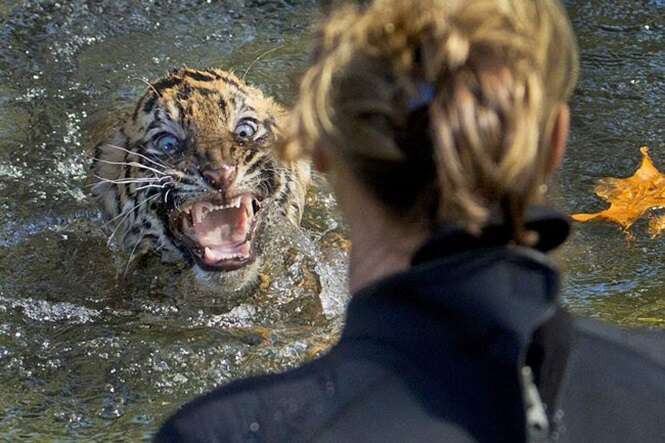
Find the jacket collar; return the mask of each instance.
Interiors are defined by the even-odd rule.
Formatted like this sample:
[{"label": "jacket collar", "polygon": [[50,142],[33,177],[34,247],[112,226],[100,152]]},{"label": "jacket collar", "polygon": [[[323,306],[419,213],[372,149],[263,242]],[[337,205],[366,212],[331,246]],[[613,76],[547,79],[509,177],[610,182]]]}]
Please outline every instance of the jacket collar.
[{"label": "jacket collar", "polygon": [[[553,407],[570,345],[570,322],[558,306],[559,279],[557,270],[552,266],[544,253],[561,244],[568,235],[570,226],[567,218],[551,210],[536,207],[527,213],[527,228],[536,232],[540,238],[534,249],[508,245],[507,230],[497,223],[486,230],[480,238],[471,236],[461,229],[444,225],[415,255],[410,269],[382,280],[354,294],[348,309],[342,340],[373,339],[401,349],[425,365],[444,365],[455,355],[431,355],[442,349],[446,352],[475,349],[483,354],[482,366],[513,368],[515,375],[526,362],[534,371],[537,385],[548,383],[545,401]],[[555,361],[559,366],[549,380],[542,380],[551,369],[542,367],[548,361]],[[554,360],[550,351],[556,348],[559,353]],[[535,342],[540,352],[529,352]]]},{"label": "jacket collar", "polygon": [[[460,227],[453,225],[442,225],[424,245],[417,251],[412,260],[412,264],[416,265],[437,259],[443,256],[474,249],[505,245],[509,244],[510,232],[497,214],[478,237],[470,234]],[[534,206],[527,209],[525,216],[527,230],[538,233],[537,241],[533,249],[545,253],[561,245],[566,239],[570,232],[570,220],[557,211],[541,206]]]}]

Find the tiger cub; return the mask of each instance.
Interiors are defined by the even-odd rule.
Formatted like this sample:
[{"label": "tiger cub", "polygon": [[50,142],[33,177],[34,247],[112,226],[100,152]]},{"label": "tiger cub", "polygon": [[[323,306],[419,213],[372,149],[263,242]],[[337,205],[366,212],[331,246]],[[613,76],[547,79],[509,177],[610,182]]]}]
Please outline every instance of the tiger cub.
[{"label": "tiger cub", "polygon": [[185,260],[193,264],[199,276],[226,284],[233,289],[241,288],[255,276],[261,243],[270,241],[270,230],[264,222],[270,214],[281,214],[292,224],[299,226],[310,176],[310,165],[304,161],[285,163],[278,158],[274,149],[286,112],[272,99],[225,70],[184,68],[173,71],[166,77],[152,83],[131,112],[118,116],[116,124],[102,134],[95,147],[90,177],[92,193],[105,212],[110,237],[115,238],[131,258],[155,251],[165,263]]}]

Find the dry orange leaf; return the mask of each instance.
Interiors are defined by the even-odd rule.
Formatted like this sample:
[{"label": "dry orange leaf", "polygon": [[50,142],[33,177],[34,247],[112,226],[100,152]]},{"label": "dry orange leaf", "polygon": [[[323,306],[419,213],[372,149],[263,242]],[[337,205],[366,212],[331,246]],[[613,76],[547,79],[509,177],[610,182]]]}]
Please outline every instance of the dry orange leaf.
[{"label": "dry orange leaf", "polygon": [[[632,176],[625,178],[602,178],[595,187],[595,193],[610,203],[610,207],[603,211],[591,214],[581,213],[571,215],[572,219],[581,222],[585,222],[596,219],[604,219],[619,224],[627,232],[634,222],[651,209],[665,208],[665,175],[656,169],[648,153],[648,147],[644,146],[640,150],[642,154],[641,165]],[[651,219],[649,223],[649,231],[652,237],[659,235],[665,228],[665,216],[660,216]]]}]

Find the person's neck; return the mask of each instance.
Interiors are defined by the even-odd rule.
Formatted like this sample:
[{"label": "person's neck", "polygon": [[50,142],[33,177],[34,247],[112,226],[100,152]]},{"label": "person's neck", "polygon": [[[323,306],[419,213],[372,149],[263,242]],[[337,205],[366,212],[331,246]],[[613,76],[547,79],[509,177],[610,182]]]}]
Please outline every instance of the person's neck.
[{"label": "person's neck", "polygon": [[332,168],[333,172],[329,177],[340,207],[350,228],[351,251],[349,269],[349,282],[351,294],[375,281],[408,268],[412,257],[418,248],[428,236],[427,230],[418,227],[392,216],[356,178],[344,162],[335,162],[336,167]]},{"label": "person's neck", "polygon": [[395,273],[408,269],[413,255],[426,238],[426,234],[421,232],[406,232],[405,228],[400,228],[387,221],[384,213],[378,213],[379,209],[364,207],[361,221],[357,223],[350,221],[351,227],[350,239],[352,244],[350,259],[349,281],[351,293],[355,293],[360,289],[376,281]]}]

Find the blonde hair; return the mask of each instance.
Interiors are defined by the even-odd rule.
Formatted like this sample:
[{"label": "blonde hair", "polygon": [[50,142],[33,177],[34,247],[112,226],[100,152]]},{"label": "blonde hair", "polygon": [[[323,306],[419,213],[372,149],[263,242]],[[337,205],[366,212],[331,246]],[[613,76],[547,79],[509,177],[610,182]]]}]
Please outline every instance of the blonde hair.
[{"label": "blonde hair", "polygon": [[360,178],[395,214],[410,214],[435,224],[446,222],[462,225],[471,233],[479,233],[494,210],[499,209],[512,228],[515,242],[528,243],[522,226],[525,207],[541,198],[539,190],[545,182],[551,154],[549,143],[557,105],[568,100],[573,90],[578,72],[578,57],[573,32],[564,10],[558,0],[376,0],[366,8],[344,6],[321,26],[312,65],[305,73],[291,123],[291,133],[282,150],[287,160],[309,155],[315,145],[338,152]]}]

